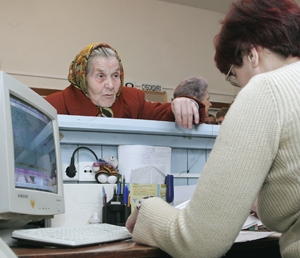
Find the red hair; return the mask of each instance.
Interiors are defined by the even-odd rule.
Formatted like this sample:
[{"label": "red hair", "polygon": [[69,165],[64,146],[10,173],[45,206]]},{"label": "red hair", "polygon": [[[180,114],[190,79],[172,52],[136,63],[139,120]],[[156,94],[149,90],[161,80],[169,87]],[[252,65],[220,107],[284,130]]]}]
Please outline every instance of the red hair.
[{"label": "red hair", "polygon": [[220,72],[226,74],[231,65],[239,66],[243,66],[243,55],[248,53],[254,47],[261,47],[266,48],[279,55],[285,58],[289,56],[300,57],[300,7],[292,0],[239,0],[231,4],[231,9],[221,22],[222,26],[220,32],[214,39],[215,49],[215,58],[216,65]]}]

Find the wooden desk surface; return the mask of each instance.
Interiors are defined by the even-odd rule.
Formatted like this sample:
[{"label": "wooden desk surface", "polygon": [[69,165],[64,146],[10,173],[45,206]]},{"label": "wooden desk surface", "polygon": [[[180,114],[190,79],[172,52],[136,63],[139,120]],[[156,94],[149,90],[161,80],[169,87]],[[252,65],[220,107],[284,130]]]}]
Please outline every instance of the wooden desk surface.
[{"label": "wooden desk surface", "polygon": [[[169,255],[157,248],[140,245],[129,240],[127,241],[117,242],[76,248],[51,248],[29,247],[17,247],[11,248],[19,258],[39,258],[43,257],[52,258],[73,258],[97,257],[116,258],[120,257],[124,258],[139,257],[170,257]],[[47,256],[44,255],[47,254]]]},{"label": "wooden desk surface", "polygon": [[[52,248],[30,247],[14,247],[12,249],[19,258],[39,258],[43,257],[48,258],[94,258],[98,257],[115,258],[150,257],[171,257],[167,254],[158,248],[140,245],[129,240],[127,241],[117,242],[91,246],[78,248]],[[266,258],[264,257],[280,258],[278,242],[278,238],[274,237],[269,237],[263,239],[247,242],[234,244],[227,254],[223,257],[228,258],[255,258]]]}]

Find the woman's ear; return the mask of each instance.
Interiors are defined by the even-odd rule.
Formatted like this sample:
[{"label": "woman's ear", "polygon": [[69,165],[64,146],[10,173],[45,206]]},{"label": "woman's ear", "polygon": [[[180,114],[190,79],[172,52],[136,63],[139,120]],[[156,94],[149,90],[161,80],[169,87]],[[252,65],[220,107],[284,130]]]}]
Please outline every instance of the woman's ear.
[{"label": "woman's ear", "polygon": [[254,69],[255,68],[258,66],[259,62],[259,55],[258,51],[254,46],[250,51],[248,55],[248,59]]}]

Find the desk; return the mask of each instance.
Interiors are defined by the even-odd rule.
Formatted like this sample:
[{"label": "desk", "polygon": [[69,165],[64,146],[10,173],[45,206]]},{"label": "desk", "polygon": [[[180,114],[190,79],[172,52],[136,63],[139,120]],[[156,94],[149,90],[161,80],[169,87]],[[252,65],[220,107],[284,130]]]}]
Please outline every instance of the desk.
[{"label": "desk", "polygon": [[[140,245],[130,241],[117,242],[78,248],[40,248],[30,247],[32,248],[17,247],[11,248],[19,258],[42,258],[40,257],[49,258],[94,258],[98,257],[105,258],[121,258],[144,257],[158,257],[165,258],[170,257],[169,255],[157,248]],[[276,258],[280,258],[278,242],[278,238],[274,237],[268,237],[263,239],[247,242],[234,244],[227,254],[223,257],[228,258],[251,258],[249,257],[262,258],[269,257]]]}]

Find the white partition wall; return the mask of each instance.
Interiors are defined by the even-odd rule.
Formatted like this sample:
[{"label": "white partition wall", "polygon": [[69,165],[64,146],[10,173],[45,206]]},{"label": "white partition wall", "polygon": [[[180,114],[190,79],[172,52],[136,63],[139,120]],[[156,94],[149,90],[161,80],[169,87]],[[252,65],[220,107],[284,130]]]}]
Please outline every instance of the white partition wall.
[{"label": "white partition wall", "polygon": [[[61,140],[61,147],[63,171],[69,166],[71,157],[75,149],[80,146],[84,146],[93,150],[99,158],[103,158],[113,156],[118,158],[118,146],[123,144],[161,146],[171,147],[171,172],[175,178],[175,185],[191,185],[196,184],[213,146],[220,127],[216,125],[195,125],[192,130],[184,129],[173,122],[167,122],[147,120],[108,118],[77,116],[59,115],[59,123],[60,133],[64,136]],[[94,154],[84,149],[81,149],[75,153],[75,164],[77,171],[75,177],[69,178],[64,171],[63,175],[65,183],[96,183],[93,174],[87,169],[95,160]]]}]

